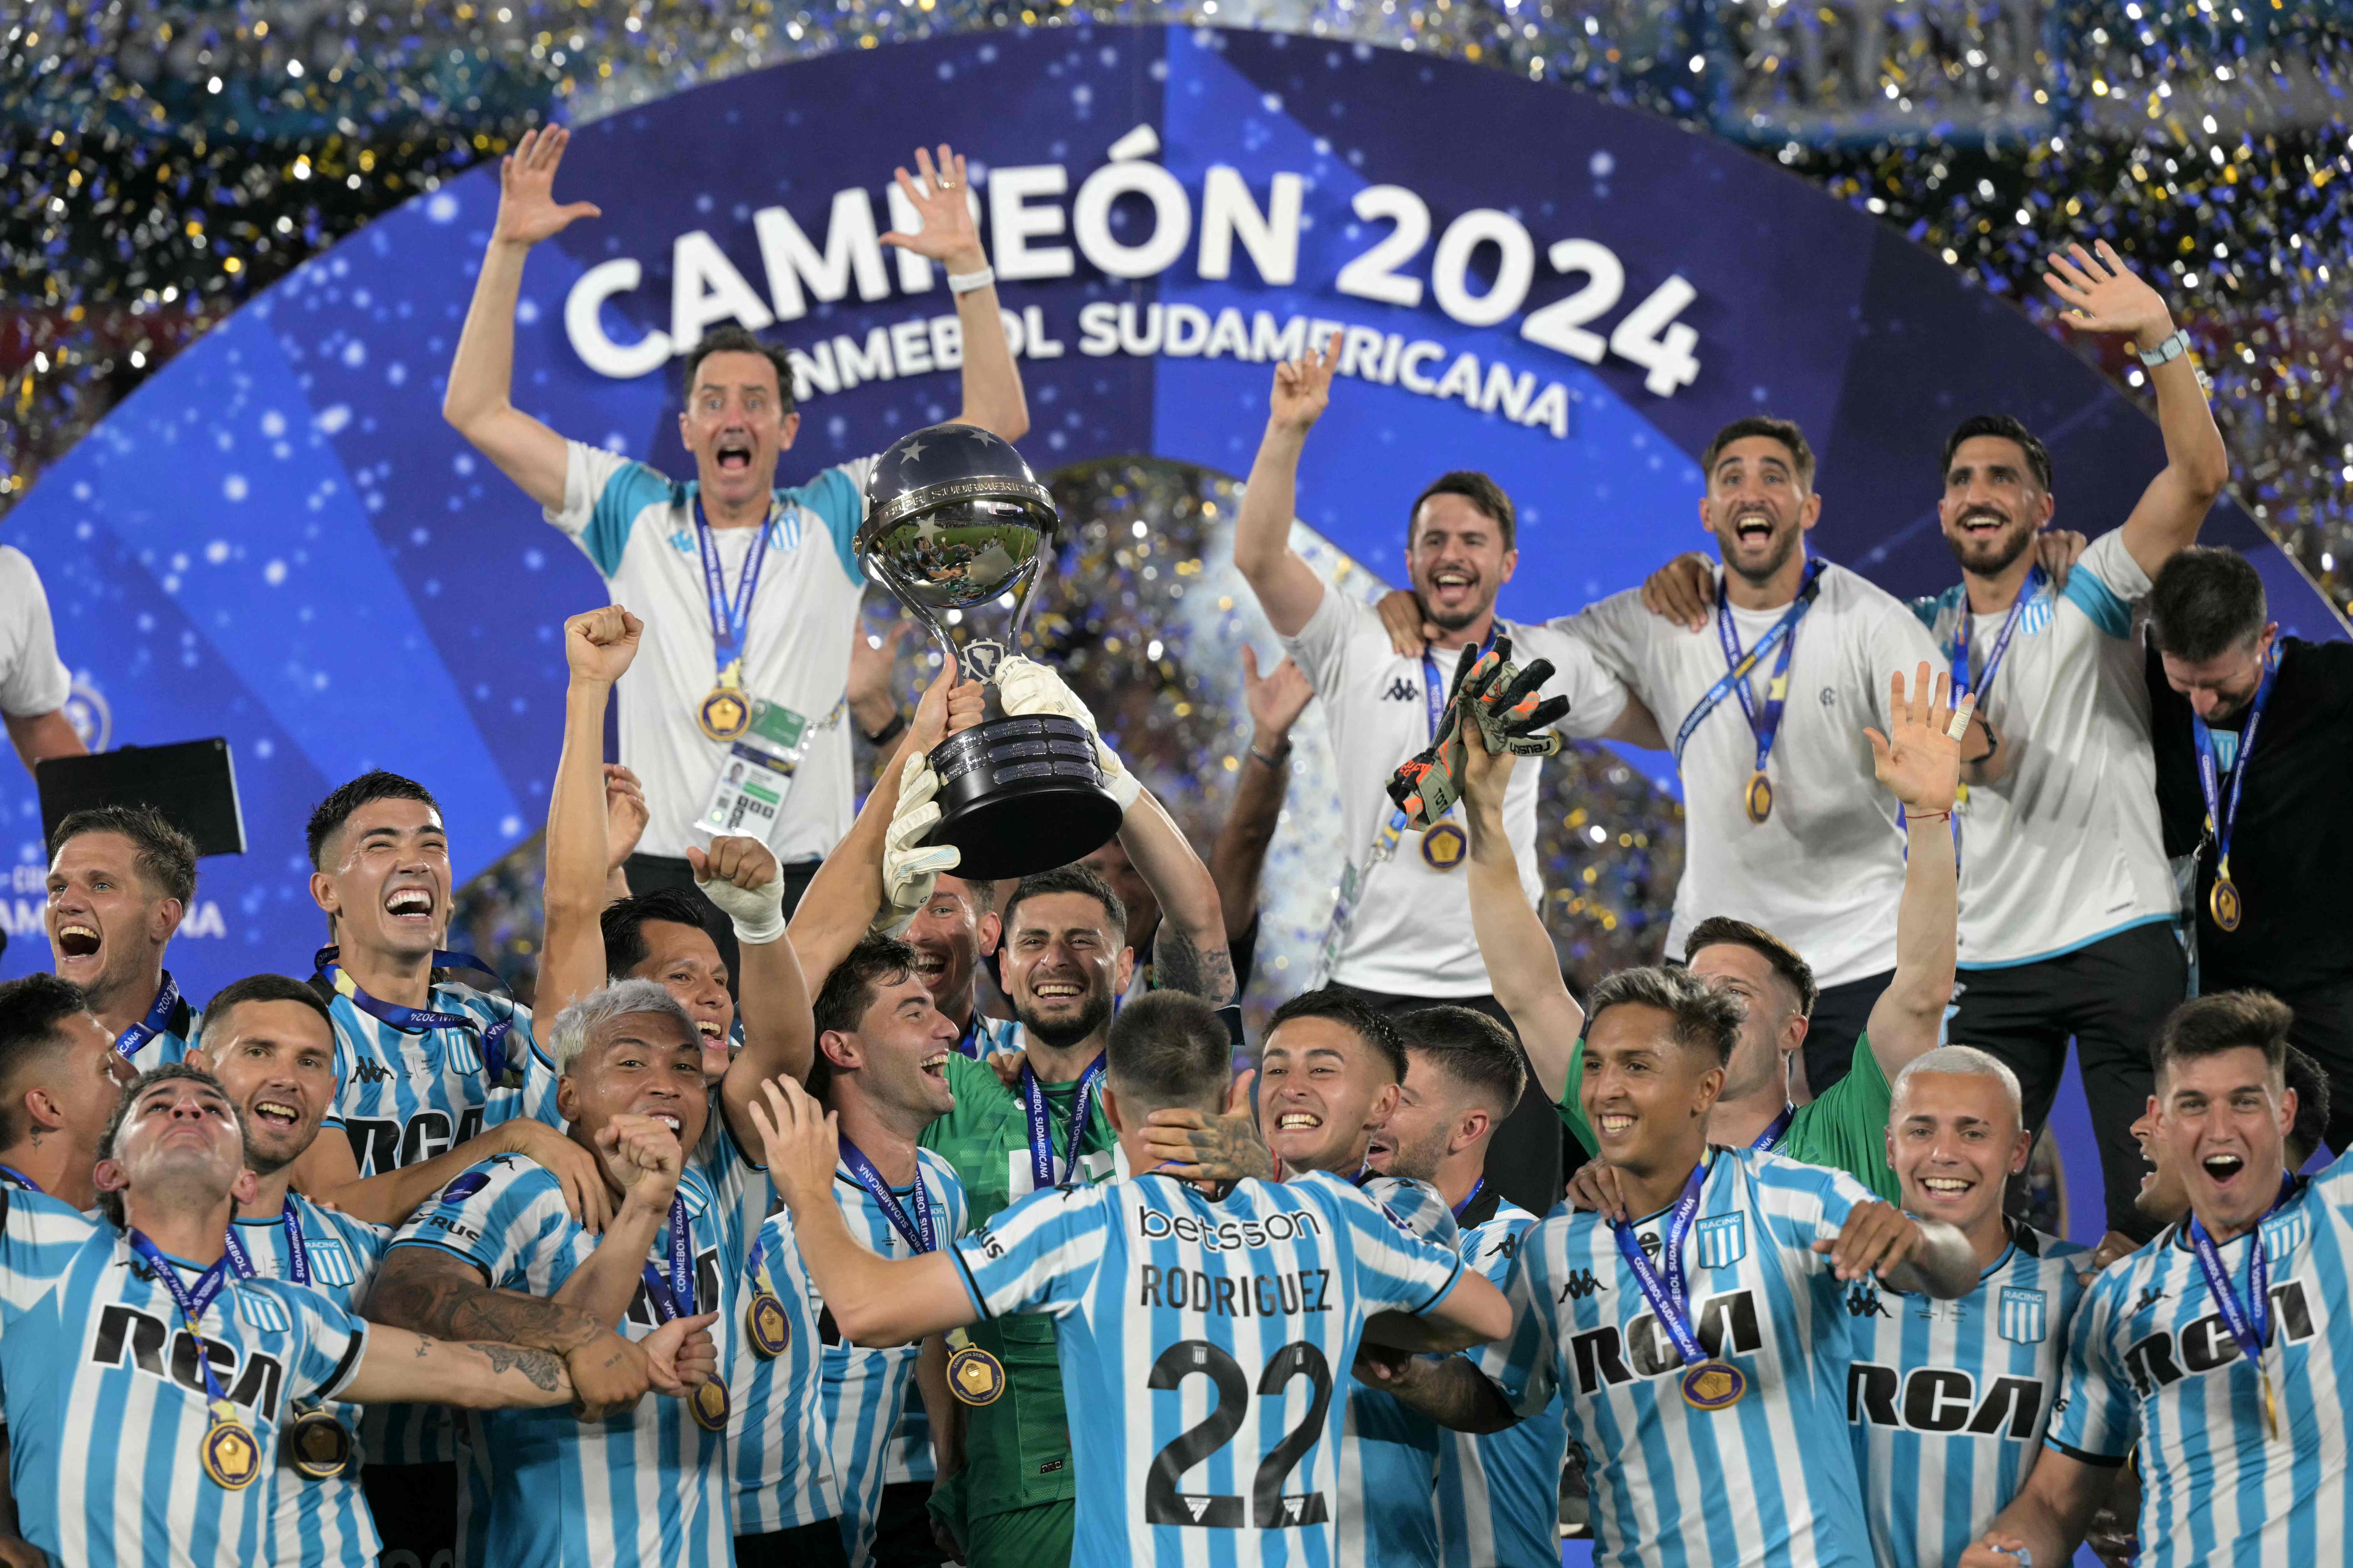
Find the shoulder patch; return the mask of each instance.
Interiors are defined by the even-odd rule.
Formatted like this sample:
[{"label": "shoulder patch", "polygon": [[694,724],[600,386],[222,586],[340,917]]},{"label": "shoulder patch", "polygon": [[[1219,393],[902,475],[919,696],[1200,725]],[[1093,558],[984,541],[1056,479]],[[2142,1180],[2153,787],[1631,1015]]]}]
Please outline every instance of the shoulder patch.
[{"label": "shoulder patch", "polygon": [[482,1191],[490,1183],[489,1173],[479,1169],[475,1169],[460,1173],[442,1189],[438,1201],[445,1205],[459,1205]]}]

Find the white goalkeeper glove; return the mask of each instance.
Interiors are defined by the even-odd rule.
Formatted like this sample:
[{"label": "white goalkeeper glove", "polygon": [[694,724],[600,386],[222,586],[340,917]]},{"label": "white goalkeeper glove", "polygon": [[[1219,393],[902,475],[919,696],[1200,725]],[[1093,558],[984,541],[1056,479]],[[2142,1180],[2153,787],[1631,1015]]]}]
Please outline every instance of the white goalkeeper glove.
[{"label": "white goalkeeper glove", "polygon": [[1082,722],[1093,739],[1105,788],[1124,814],[1141,792],[1141,784],[1102,739],[1094,716],[1053,668],[1015,654],[1001,660],[994,678],[1005,712],[1009,716],[1056,714]]},{"label": "white goalkeeper glove", "polygon": [[870,929],[892,937],[903,931],[932,897],[937,876],[960,865],[960,851],[953,845],[926,846],[920,842],[942,816],[934,801],[941,782],[923,754],[911,754],[902,764],[900,793],[886,836],[882,861],[883,902]]},{"label": "white goalkeeper glove", "polygon": [[728,915],[739,945],[765,945],[783,937],[786,926],[783,913],[784,880],[772,851],[755,838],[731,836],[715,837],[708,853],[688,850],[699,889],[714,905]]}]

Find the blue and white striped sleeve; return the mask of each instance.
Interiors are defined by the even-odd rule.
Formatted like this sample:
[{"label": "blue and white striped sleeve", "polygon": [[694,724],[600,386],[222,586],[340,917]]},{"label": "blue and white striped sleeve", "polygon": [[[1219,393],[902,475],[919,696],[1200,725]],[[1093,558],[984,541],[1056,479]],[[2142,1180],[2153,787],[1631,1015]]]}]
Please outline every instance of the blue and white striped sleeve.
[{"label": "blue and white striped sleeve", "polygon": [[1360,1190],[1384,1207],[1415,1236],[1459,1248],[1459,1227],[1448,1205],[1432,1184],[1418,1181],[1383,1176],[1368,1179]]},{"label": "blue and white striped sleeve", "polygon": [[1814,1241],[1835,1239],[1854,1208],[1881,1201],[1851,1174],[1767,1154],[1752,1155],[1759,1215],[1778,1247],[1804,1273],[1821,1274],[1832,1268],[1831,1255],[1812,1249]]},{"label": "blue and white striped sleeve", "polygon": [[1449,1297],[1465,1268],[1453,1243],[1451,1215],[1444,1215],[1450,1235],[1441,1242],[1417,1236],[1405,1221],[1366,1194],[1335,1179],[1312,1175],[1293,1184],[1294,1188],[1313,1192],[1324,1202],[1336,1225],[1346,1227],[1349,1244],[1345,1254],[1351,1267],[1353,1294],[1366,1315],[1385,1310],[1425,1314]]},{"label": "blue and white striped sleeve", "polygon": [[1517,1259],[1502,1286],[1513,1313],[1513,1328],[1504,1338],[1465,1352],[1499,1389],[1522,1418],[1532,1416],[1550,1404],[1558,1386],[1558,1337],[1552,1313],[1556,1294],[1549,1285],[1548,1258],[1552,1235],[1541,1225],[1521,1235]]},{"label": "blue and white striped sleeve", "polygon": [[570,535],[607,579],[616,575],[634,521],[646,508],[667,503],[673,489],[669,479],[647,465],[575,440],[568,440],[565,504],[561,510],[545,511],[546,520]]},{"label": "blue and white striped sleeve", "polygon": [[1104,1258],[1112,1230],[1118,1225],[1120,1184],[1109,1184],[1098,1187],[1046,1189],[1029,1194],[954,1245],[953,1251],[979,1319],[1027,1312],[1060,1317],[1078,1304]]},{"label": "blue and white striped sleeve", "polygon": [[289,1370],[289,1403],[295,1399],[329,1398],[347,1384],[364,1356],[367,1330],[364,1321],[322,1293],[274,1281],[252,1281],[246,1286],[276,1295],[286,1305],[294,1324],[297,1345]]},{"label": "blue and white striped sleeve", "polygon": [[2119,1268],[2100,1275],[2074,1313],[2059,1396],[2046,1435],[2046,1445],[2084,1463],[2108,1468],[2120,1466],[2134,1446],[2139,1430],[2139,1404],[2133,1386],[2110,1362],[2109,1324],[2138,1270]]},{"label": "blue and white striped sleeve", "polygon": [[856,535],[865,518],[865,484],[877,459],[870,457],[828,468],[806,485],[787,493],[785,499],[806,509],[822,521],[833,543],[839,564],[851,583],[863,584],[865,576],[856,546]]},{"label": "blue and white striped sleeve", "polygon": [[26,1310],[48,1294],[95,1233],[98,1224],[58,1198],[0,1184],[0,1318]]},{"label": "blue and white striped sleeve", "polygon": [[432,1246],[455,1253],[474,1265],[493,1289],[516,1288],[544,1243],[565,1233],[570,1222],[559,1183],[536,1163],[515,1155],[500,1155],[478,1164],[455,1178],[397,1232],[391,1247]]},{"label": "blue and white striped sleeve", "polygon": [[2133,606],[2145,598],[2151,590],[2151,579],[2133,557],[2124,542],[2121,527],[2093,541],[2073,568],[2060,597],[2081,610],[2103,634],[2120,640],[2133,635]]}]

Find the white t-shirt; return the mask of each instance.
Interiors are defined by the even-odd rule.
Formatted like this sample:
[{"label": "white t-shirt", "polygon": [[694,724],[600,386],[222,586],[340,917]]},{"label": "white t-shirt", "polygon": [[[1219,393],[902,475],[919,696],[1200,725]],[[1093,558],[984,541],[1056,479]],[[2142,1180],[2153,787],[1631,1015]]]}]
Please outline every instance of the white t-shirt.
[{"label": "white t-shirt", "polygon": [[[639,653],[619,683],[620,759],[640,776],[649,814],[639,852],[676,858],[708,837],[695,827],[729,747],[702,734],[697,714],[717,675],[712,625],[691,503],[696,483],[677,483],[641,463],[572,440],[568,451],[565,505],[546,518],[574,539],[604,577],[614,598],[647,624]],[[852,817],[851,744],[845,700],[849,661],[864,582],[852,542],[864,514],[864,489],[871,458],[826,469],[803,487],[778,489],[766,528],[769,544],[744,633],[743,684],[749,693],[800,713],[809,725],[805,750],[770,846],[782,863],[821,858],[847,833]],[[727,595],[733,600],[759,529],[712,529]]]},{"label": "white t-shirt", "polygon": [[[2059,955],[2133,926],[2172,918],[2174,898],[2157,805],[2144,655],[2133,620],[2151,582],[2125,547],[2119,530],[2095,540],[2074,567],[2063,594],[2053,594],[2046,578],[2025,605],[1982,706],[2016,756],[2007,777],[1992,786],[1971,786],[1960,805],[1959,963],[1963,969],[2013,965]],[[1965,592],[1957,585],[1913,607],[1944,652],[1938,669],[1948,669]],[[1972,617],[1970,668],[1981,677],[2007,612]]]},{"label": "white t-shirt", "polygon": [[[1362,872],[1376,835],[1395,810],[1385,785],[1398,766],[1431,744],[1423,660],[1396,654],[1374,608],[1328,586],[1308,624],[1282,645],[1309,678],[1323,703],[1339,768],[1343,830],[1351,863]],[[1466,856],[1441,871],[1424,860],[1421,835],[1407,831],[1391,857],[1366,875],[1348,933],[1330,976],[1339,983],[1382,993],[1436,997],[1477,996],[1492,991],[1472,927]],[[1609,728],[1625,708],[1626,691],[1579,642],[1552,629],[1499,623],[1517,664],[1549,658],[1556,670],[1544,692],[1570,698],[1570,710],[1559,727],[1566,734],[1588,739]],[[1504,814],[1525,889],[1532,904],[1543,896],[1534,847],[1540,767],[1532,760],[1514,769]],[[1459,650],[1432,650],[1442,704],[1460,656]],[[1450,816],[1460,826],[1459,805]]]},{"label": "white t-shirt", "polygon": [[[1890,675],[1937,661],[1935,646],[1905,605],[1860,576],[1832,563],[1822,572],[1816,603],[1796,627],[1784,714],[1767,771],[1774,796],[1767,822],[1752,824],[1745,807],[1757,742],[1736,694],[1729,694],[1698,724],[1683,754],[1687,852],[1666,944],[1669,956],[1679,958],[1688,931],[1702,919],[1729,915],[1761,926],[1797,948],[1823,986],[1839,984],[1893,970],[1904,865],[1895,802],[1876,784],[1864,727],[1886,729]],[[1584,639],[1648,707],[1670,739],[1728,666],[1713,620],[1697,633],[1654,615],[1630,589],[1553,625]],[[1740,647],[1751,648],[1785,612],[1734,610]],[[1767,657],[1749,677],[1760,710],[1777,656]]]},{"label": "white t-shirt", "polygon": [[62,708],[70,692],[71,676],[57,652],[50,611],[40,579],[31,561],[14,546],[0,546],[0,713],[21,718],[39,717]]}]

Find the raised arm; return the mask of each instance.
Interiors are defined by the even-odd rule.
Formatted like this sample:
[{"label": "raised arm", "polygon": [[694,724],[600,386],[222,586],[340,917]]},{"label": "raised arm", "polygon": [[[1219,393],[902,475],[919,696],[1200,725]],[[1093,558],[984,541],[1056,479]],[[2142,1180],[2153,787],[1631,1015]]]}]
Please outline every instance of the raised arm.
[{"label": "raised arm", "polygon": [[564,648],[569,670],[562,747],[552,787],[544,844],[543,932],[535,1004],[536,1016],[553,1018],[566,1005],[605,986],[608,963],[599,923],[608,882],[607,816],[602,759],[605,711],[613,685],[630,666],[639,645],[644,624],[620,605],[605,605],[573,616],[564,624]]},{"label": "raised arm", "polygon": [[1306,625],[1322,600],[1324,588],[1320,576],[1289,546],[1290,532],[1296,512],[1297,469],[1306,436],[1327,405],[1332,379],[1338,363],[1340,334],[1335,331],[1320,352],[1312,346],[1303,358],[1277,365],[1267,426],[1249,477],[1234,532],[1234,560],[1278,635],[1294,636]]},{"label": "raised arm", "polygon": [[[917,174],[902,167],[893,171],[898,188],[918,216],[918,228],[911,234],[893,230],[880,238],[942,265],[951,279],[982,273],[989,268],[973,216],[965,159],[944,142],[938,148],[937,164],[924,149],[916,149]],[[986,428],[1009,441],[1018,441],[1030,427],[1022,384],[1004,331],[997,292],[992,281],[954,295],[962,337],[962,405],[955,421]]]},{"label": "raised arm", "polygon": [[797,1080],[807,1076],[814,1059],[815,1034],[810,994],[792,943],[786,938],[781,869],[771,851],[756,839],[741,837],[714,837],[708,853],[690,847],[687,857],[702,890],[731,920],[740,952],[737,978],[744,1043],[721,1082],[721,1108],[740,1147],[751,1147],[752,1127],[743,1117],[743,1105],[765,1078],[782,1075]]},{"label": "raised arm", "polygon": [[2093,1517],[2116,1480],[2118,1469],[2092,1465],[2047,1445],[2036,1457],[2024,1486],[1960,1559],[1960,1568],[2018,1568],[2021,1562],[2065,1563],[2084,1539]]},{"label": "raised arm", "polygon": [[1547,1101],[1557,1102],[1567,1088],[1573,1056],[1582,1034],[1585,1016],[1562,978],[1557,952],[1538,912],[1528,903],[1504,819],[1504,803],[1516,758],[1512,752],[1491,753],[1475,741],[1466,747],[1463,807],[1470,837],[1469,889],[1474,933],[1493,994],[1508,1013]]},{"label": "raised arm", "polygon": [[562,437],[511,403],[514,321],[523,266],[531,247],[561,232],[579,217],[602,216],[590,203],[558,205],[551,188],[570,133],[561,126],[527,131],[501,165],[501,203],[450,371],[443,405],[444,418],[545,510],[562,509],[565,497],[567,447]]},{"label": "raised arm", "polygon": [[[2148,371],[2168,459],[2123,524],[2123,542],[2137,565],[2152,576],[2178,552],[2194,542],[2204,518],[2230,477],[2229,458],[2195,366],[2186,352]],[[2177,331],[2162,295],[2131,270],[2106,241],[2098,241],[2095,256],[2075,244],[2065,257],[2052,253],[2043,279],[2065,307],[2060,320],[2079,331],[2125,333],[2137,352],[2155,352]]]},{"label": "raised arm", "polygon": [[1905,808],[1907,839],[1905,877],[1897,916],[1895,972],[1868,1016],[1867,1034],[1873,1055],[1891,1083],[1906,1064],[1936,1046],[1956,978],[1957,931],[1957,868],[1950,818],[1959,773],[1961,745],[1954,732],[1966,732],[1975,695],[1964,695],[1957,715],[1949,706],[1950,675],[1935,675],[1926,663],[1918,665],[1908,697],[1901,670],[1890,679],[1890,736],[1867,729],[1877,779]]},{"label": "raised arm", "polygon": [[1246,645],[1242,650],[1245,701],[1254,725],[1245,753],[1240,758],[1237,789],[1211,850],[1209,867],[1223,913],[1229,944],[1239,942],[1256,916],[1261,872],[1282,811],[1289,783],[1292,727],[1314,694],[1303,671],[1288,658],[1261,678],[1255,650]]},{"label": "raised arm", "polygon": [[1226,919],[1214,879],[1180,830],[1148,790],[1139,790],[1123,819],[1119,838],[1132,863],[1159,902],[1163,917],[1154,945],[1155,984],[1159,988],[1186,992],[1219,1007],[1236,1000],[1235,976],[1228,942]]}]

